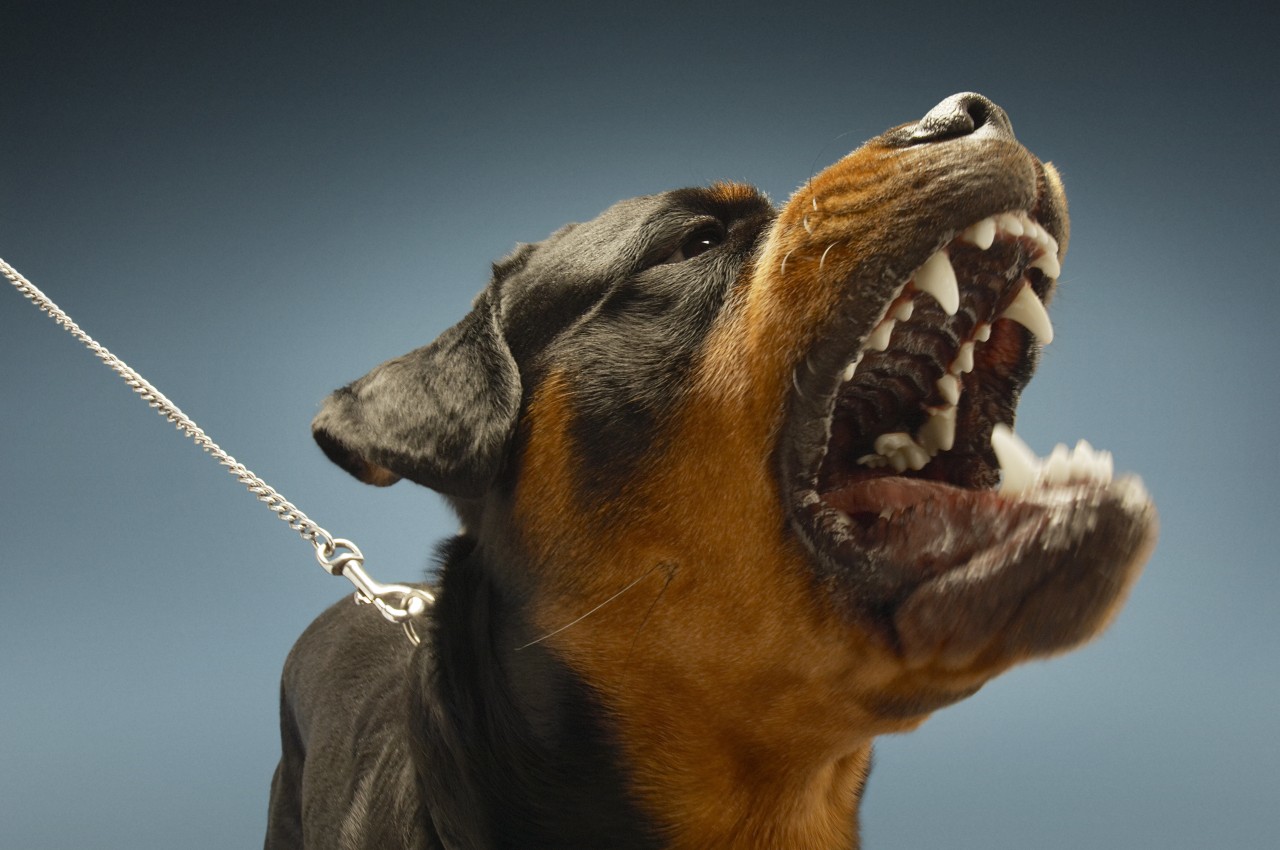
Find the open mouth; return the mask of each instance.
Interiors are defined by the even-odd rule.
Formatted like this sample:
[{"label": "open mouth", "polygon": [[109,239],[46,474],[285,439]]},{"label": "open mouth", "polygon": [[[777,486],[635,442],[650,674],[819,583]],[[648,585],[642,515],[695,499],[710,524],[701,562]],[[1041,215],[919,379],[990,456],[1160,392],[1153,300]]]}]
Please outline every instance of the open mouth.
[{"label": "open mouth", "polygon": [[1073,448],[1060,445],[1046,458],[1038,458],[1011,430],[1019,394],[1033,373],[1040,346],[1052,340],[1053,328],[1043,302],[1059,273],[1058,240],[1027,211],[1015,210],[983,218],[964,227],[877,305],[862,303],[854,308],[879,316],[851,353],[837,340],[822,341],[798,369],[783,473],[792,486],[793,516],[831,585],[842,589],[856,611],[900,647],[901,611],[911,597],[938,593],[945,579],[952,585],[984,581],[1000,570],[1019,570],[1023,578],[1004,580],[1004,596],[1014,596],[1091,547],[1080,542],[1110,522],[1097,549],[1100,556],[1132,557],[1134,517],[1147,502],[1136,478],[1113,483],[1111,457],[1082,441]]},{"label": "open mouth", "polygon": [[865,480],[869,471],[890,469],[899,474],[924,471],[939,455],[950,454],[931,470],[929,478],[972,486],[979,485],[982,469],[946,472],[960,456],[981,467],[985,456],[971,441],[977,428],[965,427],[957,447],[957,428],[962,419],[971,425],[986,395],[1011,402],[1029,375],[1030,336],[1044,344],[1052,340],[1052,325],[1039,293],[1047,291],[1058,272],[1057,241],[1023,212],[989,217],[970,227],[928,259],[900,289],[843,374],[833,413],[832,436],[824,463],[825,492],[854,480]]}]

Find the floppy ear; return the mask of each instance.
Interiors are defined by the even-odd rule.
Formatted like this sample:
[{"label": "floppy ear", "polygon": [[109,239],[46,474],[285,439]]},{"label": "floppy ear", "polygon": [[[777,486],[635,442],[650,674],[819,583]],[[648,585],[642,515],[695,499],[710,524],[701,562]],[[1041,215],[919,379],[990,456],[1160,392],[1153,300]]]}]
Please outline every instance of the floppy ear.
[{"label": "floppy ear", "polygon": [[467,498],[481,495],[491,486],[502,467],[516,423],[521,397],[520,376],[486,297],[481,296],[472,312],[431,344],[380,365],[365,376],[328,396],[312,425],[313,436],[331,460],[364,482],[385,487],[404,477],[448,495]]}]

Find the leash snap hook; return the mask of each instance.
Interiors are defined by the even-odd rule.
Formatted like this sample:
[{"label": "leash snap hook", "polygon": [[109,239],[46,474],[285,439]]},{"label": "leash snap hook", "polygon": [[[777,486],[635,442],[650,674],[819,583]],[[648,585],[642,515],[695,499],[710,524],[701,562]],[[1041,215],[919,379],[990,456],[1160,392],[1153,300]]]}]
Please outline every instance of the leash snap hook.
[{"label": "leash snap hook", "polygon": [[402,585],[383,585],[371,579],[357,564],[349,568],[353,574],[347,576],[357,587],[355,598],[356,604],[373,604],[388,622],[400,624],[407,638],[414,646],[418,646],[421,642],[415,623],[422,618],[435,601],[435,596],[423,589]]},{"label": "leash snap hook", "polygon": [[359,548],[349,540],[318,535],[313,541],[318,562],[330,574],[348,579],[356,588],[355,601],[359,604],[372,604],[389,622],[401,624],[407,636],[415,645],[420,642],[413,621],[422,617],[435,600],[433,595],[424,590],[405,585],[386,585],[376,581],[363,570],[364,557]]},{"label": "leash snap hook", "polygon": [[357,566],[363,564],[364,558],[363,553],[352,541],[341,538],[334,538],[326,533],[316,535],[312,542],[315,548],[317,562],[331,575],[338,576],[345,576],[345,569],[354,562]]}]

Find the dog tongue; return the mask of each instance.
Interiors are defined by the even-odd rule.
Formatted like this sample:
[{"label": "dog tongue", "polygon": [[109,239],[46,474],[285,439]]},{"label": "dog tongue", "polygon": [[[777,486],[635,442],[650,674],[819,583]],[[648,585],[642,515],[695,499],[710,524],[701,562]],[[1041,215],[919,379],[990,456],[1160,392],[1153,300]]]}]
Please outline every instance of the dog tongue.
[{"label": "dog tongue", "polygon": [[823,502],[849,516],[891,514],[917,505],[929,500],[947,499],[962,493],[961,489],[936,481],[902,477],[897,475],[882,475],[851,482],[823,495]]}]

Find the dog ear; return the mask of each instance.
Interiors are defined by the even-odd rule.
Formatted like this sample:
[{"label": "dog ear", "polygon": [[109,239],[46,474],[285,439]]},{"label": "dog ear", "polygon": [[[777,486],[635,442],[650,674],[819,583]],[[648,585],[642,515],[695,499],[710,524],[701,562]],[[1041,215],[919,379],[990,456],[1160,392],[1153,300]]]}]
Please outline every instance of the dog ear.
[{"label": "dog ear", "polygon": [[429,345],[381,364],[362,378],[330,395],[311,425],[314,438],[330,459],[365,483],[388,486],[403,477],[448,495],[466,498],[481,496],[492,484],[502,468],[517,419],[521,397],[520,375],[486,297],[482,295],[472,312]]}]

